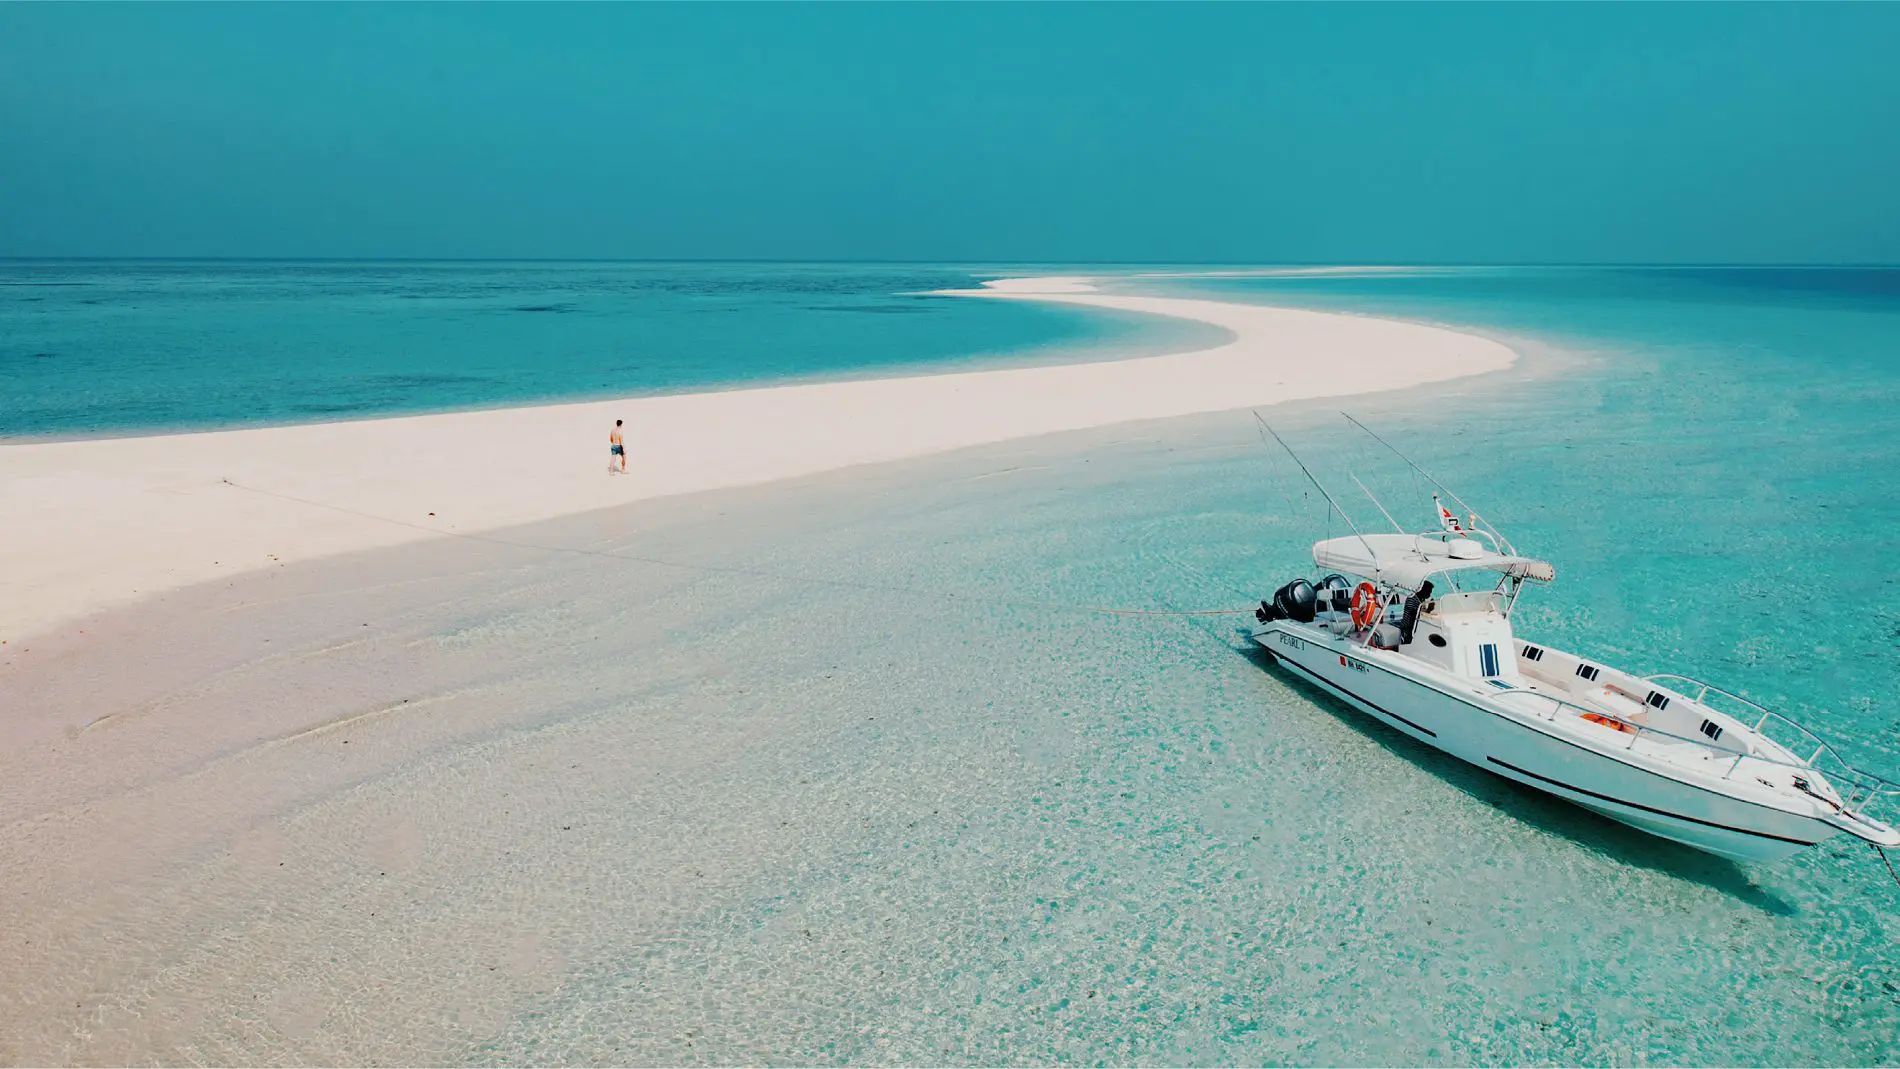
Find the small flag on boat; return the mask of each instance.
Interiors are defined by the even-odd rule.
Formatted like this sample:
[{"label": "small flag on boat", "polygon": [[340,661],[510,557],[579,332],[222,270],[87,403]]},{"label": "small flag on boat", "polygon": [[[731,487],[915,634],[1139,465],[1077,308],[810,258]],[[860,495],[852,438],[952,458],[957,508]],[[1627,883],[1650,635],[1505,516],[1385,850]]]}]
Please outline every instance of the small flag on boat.
[{"label": "small flag on boat", "polygon": [[1465,528],[1461,526],[1457,517],[1447,508],[1443,505],[1438,495],[1433,495],[1433,499],[1441,526],[1445,530],[1450,532],[1465,533]]}]

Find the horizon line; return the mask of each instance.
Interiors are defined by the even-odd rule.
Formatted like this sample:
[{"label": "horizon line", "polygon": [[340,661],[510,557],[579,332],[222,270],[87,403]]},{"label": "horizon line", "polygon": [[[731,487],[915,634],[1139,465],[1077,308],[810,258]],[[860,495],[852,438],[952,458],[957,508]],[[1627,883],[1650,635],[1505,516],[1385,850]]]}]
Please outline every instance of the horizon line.
[{"label": "horizon line", "polygon": [[1184,260],[941,259],[689,257],[385,256],[130,256],[56,255],[48,256],[0,256],[0,264],[65,263],[280,263],[343,264],[399,263],[488,264],[515,263],[566,264],[734,264],[799,265],[1135,267],[1285,268],[1415,268],[1438,267],[1481,268],[1715,268],[1738,269],[1900,269],[1900,262],[1866,261],[1618,261],[1607,260],[1531,261],[1448,260],[1444,261]]}]

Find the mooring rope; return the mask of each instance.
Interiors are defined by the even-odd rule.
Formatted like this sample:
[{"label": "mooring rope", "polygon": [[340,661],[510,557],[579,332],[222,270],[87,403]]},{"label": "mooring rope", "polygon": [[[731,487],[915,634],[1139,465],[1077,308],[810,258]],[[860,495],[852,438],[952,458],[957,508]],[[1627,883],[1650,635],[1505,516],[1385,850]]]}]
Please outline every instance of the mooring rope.
[{"label": "mooring rope", "polygon": [[1880,856],[1896,886],[1900,888],[1900,873],[1897,873],[1892,862],[1884,849],[1878,843],[1869,843],[1874,851]]},{"label": "mooring rope", "polygon": [[1138,617],[1204,617],[1253,614],[1254,607],[1175,610],[1036,601],[1024,599],[996,598],[957,592],[786,574],[745,566],[693,563],[609,550],[539,544],[474,533],[454,531],[331,503],[242,484],[224,477],[223,484],[238,490],[437,535],[525,550],[623,560],[686,571],[767,579],[797,584],[963,601],[979,604],[1053,612]]}]

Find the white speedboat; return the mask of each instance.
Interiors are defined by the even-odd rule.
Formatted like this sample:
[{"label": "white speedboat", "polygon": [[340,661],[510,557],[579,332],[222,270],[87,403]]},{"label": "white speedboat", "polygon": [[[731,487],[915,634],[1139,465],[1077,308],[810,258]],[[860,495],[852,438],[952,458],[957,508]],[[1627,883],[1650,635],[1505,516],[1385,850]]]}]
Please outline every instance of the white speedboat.
[{"label": "white speedboat", "polygon": [[1900,831],[1867,812],[1876,799],[1900,796],[1900,786],[1851,767],[1811,731],[1787,718],[1710,684],[1678,675],[1639,676],[1514,633],[1510,616],[1524,583],[1554,581],[1552,564],[1521,555],[1476,514],[1463,524],[1440,504],[1440,529],[1415,533],[1359,534],[1319,541],[1311,551],[1322,578],[1289,582],[1259,608],[1252,638],[1287,670],[1395,729],[1486,770],[1563,798],[1644,831],[1733,859],[1751,861],[1779,859],[1844,832],[1880,847],[1900,847]]}]

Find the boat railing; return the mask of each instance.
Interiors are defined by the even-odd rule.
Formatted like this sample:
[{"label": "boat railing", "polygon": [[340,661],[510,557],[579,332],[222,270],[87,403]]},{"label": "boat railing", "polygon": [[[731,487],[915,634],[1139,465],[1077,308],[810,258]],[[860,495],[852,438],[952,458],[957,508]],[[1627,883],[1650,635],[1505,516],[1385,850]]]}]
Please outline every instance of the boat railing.
[{"label": "boat railing", "polygon": [[[1877,799],[1900,797],[1900,785],[1853,767],[1823,743],[1815,758],[1828,756],[1833,767],[1822,767],[1813,760],[1803,762],[1796,758],[1785,760],[1771,756],[1715,745],[1712,740],[1681,735],[1622,717],[1608,710],[1588,707],[1543,691],[1515,689],[1497,692],[1496,697],[1502,699],[1527,698],[1549,703],[1549,711],[1545,719],[1554,723],[1561,712],[1569,710],[1573,715],[1611,721],[1630,738],[1624,749],[1634,749],[1638,741],[1647,738],[1687,744],[1729,760],[1721,778],[1730,779],[1745,759],[1802,772],[1819,772],[1844,793],[1841,808],[1857,816]],[[1812,738],[1812,733],[1796,724],[1802,732]],[[1684,680],[1700,686],[1700,681]],[[1653,679],[1681,678],[1664,676]]]},{"label": "boat railing", "polygon": [[[1831,781],[1844,780],[1852,790],[1848,807],[1852,809],[1877,796],[1900,797],[1900,785],[1875,774],[1866,772],[1849,763],[1822,737],[1794,719],[1774,711],[1752,700],[1705,681],[1675,673],[1662,673],[1644,677],[1645,682],[1667,686],[1700,705],[1715,709],[1707,700],[1711,694],[1743,706],[1755,720],[1752,730],[1789,753],[1798,755],[1798,751],[1777,739],[1769,732],[1769,725],[1774,724],[1793,731],[1801,737],[1800,749],[1813,748],[1804,766],[1826,774]],[[1733,710],[1721,709],[1726,713],[1734,715]]]}]

